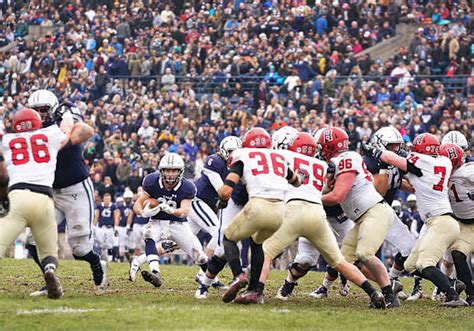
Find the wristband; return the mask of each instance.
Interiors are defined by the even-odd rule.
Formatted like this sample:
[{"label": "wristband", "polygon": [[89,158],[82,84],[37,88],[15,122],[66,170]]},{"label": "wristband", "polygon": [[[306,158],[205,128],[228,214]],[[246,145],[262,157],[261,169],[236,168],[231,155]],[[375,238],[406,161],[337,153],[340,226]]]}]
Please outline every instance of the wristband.
[{"label": "wristband", "polygon": [[226,179],[225,181],[224,179],[224,185],[226,185],[232,188],[235,188],[236,184],[236,183],[230,180]]}]

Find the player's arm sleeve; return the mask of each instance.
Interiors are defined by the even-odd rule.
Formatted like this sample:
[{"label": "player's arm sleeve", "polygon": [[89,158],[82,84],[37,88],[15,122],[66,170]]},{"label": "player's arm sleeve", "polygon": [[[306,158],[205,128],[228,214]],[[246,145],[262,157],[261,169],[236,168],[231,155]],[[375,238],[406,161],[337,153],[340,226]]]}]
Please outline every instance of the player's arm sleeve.
[{"label": "player's arm sleeve", "polygon": [[240,177],[242,177],[244,168],[244,165],[242,161],[239,161],[232,165],[232,166],[230,170],[231,173],[235,173],[236,174]]},{"label": "player's arm sleeve", "polygon": [[409,159],[406,160],[407,164],[407,172],[410,173],[414,174],[415,176],[419,177],[423,176],[423,174],[420,168],[416,167]]},{"label": "player's arm sleeve", "polygon": [[219,173],[216,172],[211,170],[212,169],[203,168],[202,173],[202,174],[206,175],[214,189],[217,191],[224,185],[224,183]]}]

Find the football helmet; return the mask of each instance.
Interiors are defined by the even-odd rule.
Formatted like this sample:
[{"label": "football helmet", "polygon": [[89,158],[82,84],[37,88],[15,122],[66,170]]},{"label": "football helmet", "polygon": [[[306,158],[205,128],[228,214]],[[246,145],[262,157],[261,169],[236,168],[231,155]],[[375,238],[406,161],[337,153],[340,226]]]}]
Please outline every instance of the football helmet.
[{"label": "football helmet", "polygon": [[279,129],[273,133],[272,138],[272,148],[281,150],[284,149],[289,149],[290,146],[297,137],[298,136],[298,132],[295,128],[288,126],[286,126]]},{"label": "football helmet", "polygon": [[424,133],[415,137],[413,141],[413,152],[422,154],[435,156],[439,155],[439,151],[440,143],[437,137],[432,134],[428,133]]},{"label": "football helmet", "polygon": [[29,108],[31,108],[39,112],[43,121],[48,118],[54,118],[54,112],[59,105],[58,99],[55,94],[48,90],[41,89],[32,93],[28,99],[27,106]]},{"label": "football helmet", "polygon": [[461,132],[457,131],[450,131],[442,138],[441,143],[442,144],[455,144],[460,147],[463,151],[467,151],[469,146],[468,142],[466,138]]},{"label": "football helmet", "polygon": [[296,138],[289,147],[288,149],[294,152],[313,157],[315,156],[317,149],[317,145],[310,134],[305,132],[299,132]]},{"label": "football helmet", "polygon": [[376,131],[373,138],[373,142],[375,146],[382,150],[387,150],[392,151],[398,154],[401,150],[402,145],[404,142],[403,138],[400,132],[394,127],[390,126],[391,127],[384,127]]},{"label": "football helmet", "polygon": [[464,157],[465,157],[464,153],[462,149],[459,145],[452,143],[445,143],[440,146],[439,154],[448,157],[451,161],[453,168],[456,168],[460,166],[464,163]]},{"label": "football helmet", "polygon": [[397,215],[400,215],[402,211],[402,206],[400,201],[398,200],[393,200],[392,204],[391,205],[392,209],[396,212]]},{"label": "football helmet", "polygon": [[246,132],[242,140],[242,147],[247,148],[271,148],[272,141],[270,134],[263,128],[255,127]]},{"label": "football helmet", "polygon": [[341,153],[347,151],[349,148],[349,139],[347,133],[343,129],[334,127],[324,129],[321,133],[317,142],[318,150],[321,155],[324,159],[328,161],[337,153]]},{"label": "football helmet", "polygon": [[23,108],[15,113],[13,117],[13,130],[18,133],[40,129],[43,127],[42,124],[41,117],[38,112],[33,109],[27,108]]},{"label": "football helmet", "polygon": [[228,160],[232,152],[236,149],[242,148],[242,142],[240,138],[234,136],[231,136],[224,138],[221,142],[219,146],[220,152],[226,162]]},{"label": "football helmet", "polygon": [[[163,181],[164,182],[169,185],[175,185],[182,179],[184,171],[184,162],[182,158],[178,154],[174,153],[166,153],[161,159],[159,165],[159,169],[160,175]],[[166,170],[179,170],[176,173],[172,174],[166,172]]]}]

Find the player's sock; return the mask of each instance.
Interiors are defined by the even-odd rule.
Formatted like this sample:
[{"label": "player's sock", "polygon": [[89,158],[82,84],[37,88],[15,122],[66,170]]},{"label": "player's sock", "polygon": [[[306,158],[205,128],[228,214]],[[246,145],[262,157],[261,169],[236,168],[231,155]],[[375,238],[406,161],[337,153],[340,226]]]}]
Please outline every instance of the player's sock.
[{"label": "player's sock", "polygon": [[360,287],[370,296],[376,291],[374,287],[366,280],[364,283],[362,283]]},{"label": "player's sock", "polygon": [[391,286],[389,284],[388,286],[381,288],[382,292],[383,295],[386,296],[390,294],[393,294],[393,291]]},{"label": "player's sock", "polygon": [[243,272],[240,260],[239,251],[238,247],[236,243],[227,239],[225,235],[223,241],[223,242],[225,254],[225,257],[232,271],[234,277],[236,277],[241,274],[243,273]]},{"label": "player's sock", "polygon": [[418,289],[421,290],[422,288],[422,286],[421,277],[418,276],[414,276],[414,283],[413,287]]},{"label": "player's sock", "polygon": [[37,265],[38,265],[42,272],[43,272],[43,268],[38,256],[36,246],[34,245],[26,244],[25,248],[28,250],[29,254]]},{"label": "player's sock", "polygon": [[333,280],[329,280],[326,278],[324,278],[323,283],[322,285],[327,289],[329,289],[331,285],[333,282]]},{"label": "player's sock", "polygon": [[258,244],[253,241],[253,239],[250,239],[251,259],[251,263],[249,287],[250,290],[256,289],[257,284],[259,280],[261,271],[263,266],[264,258],[264,254],[262,244]]},{"label": "player's sock", "polygon": [[221,271],[222,271],[225,266],[227,262],[225,259],[214,255],[210,260],[208,263],[208,267],[207,270],[210,274],[215,275],[216,275]]},{"label": "player's sock", "polygon": [[327,274],[331,277],[332,281],[336,280],[339,276],[339,274],[335,269],[328,265],[326,269],[327,269]]},{"label": "player's sock", "polygon": [[260,294],[263,294],[265,285],[265,283],[263,283],[259,281],[258,281],[255,286],[255,291]]},{"label": "player's sock", "polygon": [[340,278],[341,284],[345,286],[347,283],[347,278],[342,275],[341,276]]},{"label": "player's sock", "polygon": [[454,288],[451,284],[447,276],[442,273],[438,268],[431,266],[423,269],[421,275],[422,273],[423,278],[429,279],[432,283],[438,287],[442,292],[446,293],[446,297],[457,297],[457,293]]},{"label": "player's sock", "polygon": [[58,261],[56,257],[51,256],[47,256],[41,261],[42,269],[43,270],[45,271],[51,268],[55,270],[56,270],[58,265]]},{"label": "player's sock", "polygon": [[91,267],[100,266],[100,259],[98,255],[94,252],[91,250],[90,252],[83,256],[78,256],[73,254],[73,257],[77,260],[85,261],[89,263]]},{"label": "player's sock", "polygon": [[147,263],[147,257],[145,253],[143,254],[142,254],[136,257],[136,261],[139,266],[143,265],[143,264]]},{"label": "player's sock", "polygon": [[150,239],[149,238],[145,240],[145,249],[147,261],[149,265],[151,271],[159,271],[159,263],[158,254],[155,241],[152,239]]},{"label": "player's sock", "polygon": [[108,249],[107,252],[108,256],[108,260],[109,262],[114,260],[114,254],[113,249]]},{"label": "player's sock", "polygon": [[470,296],[474,295],[474,288],[472,284],[472,278],[470,269],[468,264],[466,260],[466,255],[459,251],[455,250],[451,252],[453,257],[458,279],[462,281],[466,286],[466,295]]},{"label": "player's sock", "polygon": [[211,286],[215,279],[213,278],[209,278],[206,274],[202,276],[201,281],[202,284],[209,287],[210,286]]}]

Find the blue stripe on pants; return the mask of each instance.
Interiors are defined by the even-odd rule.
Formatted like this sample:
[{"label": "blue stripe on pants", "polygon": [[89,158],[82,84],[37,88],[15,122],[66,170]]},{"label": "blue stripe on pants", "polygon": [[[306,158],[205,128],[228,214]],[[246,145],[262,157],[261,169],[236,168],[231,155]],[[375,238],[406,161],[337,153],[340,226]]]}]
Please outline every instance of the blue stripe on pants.
[{"label": "blue stripe on pants", "polygon": [[194,211],[198,216],[206,225],[207,226],[209,227],[210,226],[206,221],[204,218],[195,207],[195,201],[193,201],[192,204],[192,208]]},{"label": "blue stripe on pants", "polygon": [[212,226],[215,226],[214,222],[213,222],[211,217],[209,216],[201,205],[200,206],[200,201],[196,201],[196,203],[198,207],[207,218],[207,219]]}]

